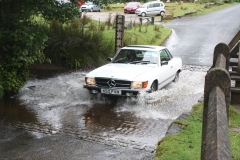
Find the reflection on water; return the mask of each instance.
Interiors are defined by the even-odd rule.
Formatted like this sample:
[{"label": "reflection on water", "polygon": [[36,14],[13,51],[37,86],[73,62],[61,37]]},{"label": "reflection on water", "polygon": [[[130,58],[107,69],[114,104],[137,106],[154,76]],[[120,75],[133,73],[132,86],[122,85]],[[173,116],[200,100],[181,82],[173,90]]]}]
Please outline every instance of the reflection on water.
[{"label": "reflection on water", "polygon": [[28,109],[23,105],[21,105],[21,101],[18,99],[14,97],[11,97],[5,96],[3,100],[2,98],[0,101],[0,121],[4,121],[10,123],[17,121],[18,121],[22,122],[27,123],[31,122],[36,123],[38,122],[38,118],[37,120],[36,115],[32,110],[33,109]]},{"label": "reflection on water", "polygon": [[48,130],[53,133],[72,133],[81,137],[88,138],[93,137],[97,137],[106,141],[114,141],[118,143],[123,142],[129,146],[138,144],[142,147],[146,145],[149,146],[155,146],[160,139],[164,137],[168,127],[172,121],[185,112],[189,112],[193,106],[203,94],[205,72],[191,72],[186,70],[180,73],[180,81],[177,83],[172,83],[161,90],[150,94],[145,93],[141,93],[139,97],[135,98],[122,98],[110,101],[109,99],[101,97],[92,99],[87,90],[83,88],[85,72],[75,72],[58,75],[45,79],[32,79],[20,90],[19,94],[12,98],[2,100],[0,103],[0,121],[3,123],[24,123],[24,125],[28,125],[32,124],[37,125]]}]

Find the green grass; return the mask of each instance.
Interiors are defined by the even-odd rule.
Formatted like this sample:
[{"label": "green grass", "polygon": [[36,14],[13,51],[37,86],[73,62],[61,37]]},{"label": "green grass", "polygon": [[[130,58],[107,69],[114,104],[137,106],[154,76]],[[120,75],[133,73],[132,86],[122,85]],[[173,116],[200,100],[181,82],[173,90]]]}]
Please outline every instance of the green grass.
[{"label": "green grass", "polygon": [[[169,135],[165,137],[160,141],[156,151],[155,158],[155,160],[170,160],[168,159],[175,160],[193,160],[200,159],[201,151],[201,147],[202,125],[203,104],[198,104],[193,107],[193,110],[190,115],[186,119],[181,121],[177,120],[174,122],[182,127],[181,131],[175,134]],[[231,152],[233,159],[239,160],[240,158],[239,145],[240,147],[240,133],[233,132],[231,129],[229,133],[230,136]],[[232,107],[230,107],[229,127],[240,127],[240,113],[239,113]]]},{"label": "green grass", "polygon": [[[197,13],[193,15],[197,16],[195,15],[201,15],[209,13],[220,9],[225,8],[232,5],[237,4],[237,2],[229,3],[223,3],[216,5],[213,6],[209,8],[205,8],[206,3],[200,1],[196,3],[189,3],[185,2],[181,3],[177,3],[173,2],[169,3],[165,3],[166,9],[166,14],[171,14],[174,16],[183,16],[187,13],[192,12],[197,12]],[[115,3],[114,4],[110,4],[107,6],[102,6],[105,8],[101,11],[106,12],[110,12],[108,11],[115,12],[123,12],[123,9],[125,5],[125,3],[118,3],[120,4]]]},{"label": "green grass", "polygon": [[[125,28],[124,33],[124,44],[127,45],[133,44],[150,45],[159,45],[163,44],[170,34],[171,33],[171,29],[163,26],[147,25],[149,26],[143,25],[141,28],[141,32],[140,30],[140,26],[138,25],[126,30]],[[106,30],[102,33],[104,33],[104,39],[114,40],[115,38],[115,29],[109,29],[111,30]]]},{"label": "green grass", "polygon": [[205,8],[206,3],[165,3],[166,9],[166,14],[172,14],[174,16],[182,16],[186,14],[187,13],[191,12],[195,12],[197,13],[193,15],[201,15],[205,14],[228,7],[238,3],[224,3],[217,5],[215,5],[209,8]]}]

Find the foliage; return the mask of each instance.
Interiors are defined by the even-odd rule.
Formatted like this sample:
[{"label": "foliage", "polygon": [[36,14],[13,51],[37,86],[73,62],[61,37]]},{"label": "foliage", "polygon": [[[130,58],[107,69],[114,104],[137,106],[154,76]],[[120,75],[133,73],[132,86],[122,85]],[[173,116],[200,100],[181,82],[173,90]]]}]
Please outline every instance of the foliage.
[{"label": "foliage", "polygon": [[65,66],[69,68],[77,68],[88,69],[96,67],[101,65],[105,63],[107,58],[112,54],[114,50],[113,46],[113,41],[107,41],[107,42],[103,40],[103,31],[97,28],[96,23],[85,17],[81,19],[76,19],[74,22],[64,26],[60,23],[56,21],[53,21],[50,26],[49,39],[47,42],[47,46],[44,52],[46,56],[54,63],[60,64]]},{"label": "foliage", "polygon": [[28,67],[36,61],[40,62],[44,61],[44,56],[43,51],[47,37],[45,26],[34,22],[32,18],[41,14],[44,19],[49,20],[54,19],[63,22],[70,20],[79,15],[79,10],[74,3],[65,4],[61,4],[53,0],[42,0],[38,1],[32,0],[18,0],[17,2],[14,0],[0,0],[0,47],[0,99],[4,92],[17,92],[24,84],[28,79],[29,72]]},{"label": "foliage", "polygon": [[23,86],[25,82],[28,78],[28,69],[29,65],[34,63],[36,61],[43,61],[44,56],[41,50],[45,47],[44,43],[47,39],[47,37],[42,30],[42,29],[37,26],[31,25],[33,26],[26,26],[22,25],[15,29],[1,29],[1,38],[0,45],[2,46],[0,49],[0,76],[1,84],[5,91],[14,92],[18,91],[19,88]]},{"label": "foliage", "polygon": [[[175,134],[169,135],[159,142],[155,156],[154,160],[161,159],[161,160],[168,159],[175,159],[179,160],[194,159],[200,159],[201,151],[201,146],[202,126],[203,104],[198,104],[193,107],[193,110],[189,116],[184,120],[177,120],[173,123],[177,124],[182,127],[181,131]],[[230,137],[231,152],[233,159],[240,159],[239,149],[240,141],[240,133],[234,132],[231,129],[229,133]],[[232,126],[240,128],[240,119],[235,117],[240,117],[240,114],[232,107],[230,107],[229,118],[229,123]]]}]

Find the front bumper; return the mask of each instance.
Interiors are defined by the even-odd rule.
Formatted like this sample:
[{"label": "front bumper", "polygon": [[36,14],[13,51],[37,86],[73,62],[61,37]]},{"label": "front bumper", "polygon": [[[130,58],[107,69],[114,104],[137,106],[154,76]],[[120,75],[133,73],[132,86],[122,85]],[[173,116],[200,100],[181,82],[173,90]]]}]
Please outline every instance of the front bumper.
[{"label": "front bumper", "polygon": [[[100,94],[98,93],[106,95],[115,96],[129,97],[133,96],[133,97],[138,95],[140,91],[143,91],[141,90],[126,89],[112,88],[103,88],[95,86],[84,85],[83,87],[89,90],[89,92],[95,94]],[[101,93],[101,89],[107,89],[116,90],[120,90],[121,92],[121,94],[111,94]]]},{"label": "front bumper", "polygon": [[88,12],[92,9],[90,8],[82,8],[81,11],[84,12]]}]

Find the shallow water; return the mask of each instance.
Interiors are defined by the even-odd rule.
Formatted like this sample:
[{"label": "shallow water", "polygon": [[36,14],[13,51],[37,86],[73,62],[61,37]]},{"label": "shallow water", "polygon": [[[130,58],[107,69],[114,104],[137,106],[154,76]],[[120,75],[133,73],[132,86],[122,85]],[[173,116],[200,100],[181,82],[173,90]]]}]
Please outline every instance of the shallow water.
[{"label": "shallow water", "polygon": [[38,79],[34,78],[28,82],[20,91],[19,94],[0,102],[0,121],[5,124],[9,124],[23,128],[27,128],[36,132],[41,132],[49,134],[70,134],[84,139],[112,145],[116,145],[133,148],[150,150],[155,148],[158,141],[163,138],[171,122],[183,113],[190,112],[191,108],[202,97],[206,72],[202,72],[183,70],[180,74],[180,78],[178,83],[172,83],[157,92],[151,93],[142,93],[136,98],[130,98],[110,99],[102,97],[92,99],[88,91],[83,88],[85,72],[75,72],[56,75],[49,78]]}]

